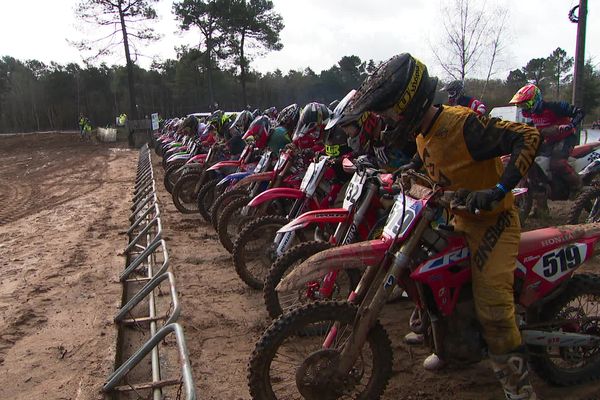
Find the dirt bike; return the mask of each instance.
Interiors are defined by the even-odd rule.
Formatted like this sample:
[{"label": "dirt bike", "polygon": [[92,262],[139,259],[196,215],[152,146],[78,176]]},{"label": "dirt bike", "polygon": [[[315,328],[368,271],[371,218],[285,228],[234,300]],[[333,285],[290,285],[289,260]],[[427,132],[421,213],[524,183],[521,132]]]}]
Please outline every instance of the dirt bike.
[{"label": "dirt bike", "polygon": [[304,229],[312,225],[337,224],[334,234],[327,240],[314,240],[297,244],[281,254],[272,265],[265,279],[263,294],[266,307],[271,318],[276,318],[285,311],[302,304],[316,300],[345,298],[349,290],[355,287],[360,276],[356,271],[350,270],[338,276],[338,270],[332,270],[321,279],[309,283],[300,290],[285,292],[275,290],[281,279],[298,265],[311,256],[327,249],[373,238],[379,235],[389,210],[381,204],[380,196],[389,196],[394,193],[392,174],[382,174],[369,163],[364,161],[355,167],[350,160],[344,158],[344,163],[356,170],[345,192],[342,208],[324,209],[305,212],[281,228],[277,233],[281,235],[294,231]]},{"label": "dirt bike", "polygon": [[[550,166],[550,157],[538,156],[535,161],[531,166],[527,175],[517,186],[520,187],[545,191],[549,200],[567,200],[573,195],[571,187],[560,174],[552,173]],[[571,152],[568,162],[575,171],[581,177],[584,187],[589,186],[593,180],[597,177],[600,172],[600,142],[593,142],[579,146],[575,146]],[[531,210],[533,202],[533,194],[531,190],[518,198],[516,203],[519,208],[519,214],[521,222],[525,221]],[[508,155],[501,158],[505,164],[508,162]]]},{"label": "dirt bike", "polygon": [[[349,398],[376,399],[381,396],[392,373],[392,350],[390,341],[378,318],[387,299],[398,284],[423,311],[426,338],[440,357],[449,362],[471,363],[481,360],[485,354],[485,347],[475,314],[471,289],[470,253],[464,237],[449,230],[431,227],[441,210],[453,206],[450,192],[446,193],[425,177],[419,177],[425,184],[413,183],[398,196],[385,227],[382,239],[333,248],[317,254],[296,268],[279,285],[282,290],[296,289],[336,268],[366,268],[361,280],[346,302],[317,302],[294,309],[273,322],[258,341],[249,362],[249,387],[253,399],[279,399],[288,398],[325,399]],[[576,384],[600,378],[600,320],[597,315],[600,298],[600,277],[593,275],[573,273],[592,256],[594,247],[600,238],[600,224],[540,229],[522,233],[517,263],[514,288],[519,327],[534,370],[547,382],[560,385]],[[323,336],[300,335],[309,327],[321,329]]]},{"label": "dirt bike", "polygon": [[[270,150],[266,150],[262,155],[259,161],[253,171],[240,172],[227,175],[220,181],[216,185],[216,190],[219,194],[213,202],[210,208],[210,221],[216,231],[217,230],[219,218],[223,210],[230,202],[239,197],[254,196],[267,188],[268,184],[276,175],[275,171],[280,170],[279,163],[274,164],[272,161],[273,154]],[[271,169],[274,167],[278,168],[275,170]],[[227,248],[228,252],[232,249]]]},{"label": "dirt bike", "polygon": [[207,179],[206,169],[221,160],[229,156],[221,143],[214,143],[207,153],[198,155],[189,160],[181,168],[180,177],[175,184],[171,193],[174,205],[181,213],[190,214],[197,212],[197,196],[199,188]]},{"label": "dirt bike", "polygon": [[[236,271],[242,280],[249,286],[256,289],[263,289],[264,279],[271,265],[276,258],[298,241],[305,242],[308,237],[305,231],[290,230],[280,234],[276,233],[280,228],[307,210],[317,210],[329,207],[333,204],[342,186],[341,182],[334,182],[335,172],[332,166],[332,159],[327,156],[316,156],[314,161],[309,165],[298,188],[287,187],[271,188],[255,197],[245,206],[249,211],[256,210],[274,202],[279,202],[292,205],[285,215],[277,214],[252,213],[262,215],[247,224],[240,232],[234,243],[232,255]],[[298,232],[299,239],[295,237]]]},{"label": "dirt bike", "polygon": [[[251,175],[244,178],[233,187],[231,191],[216,200],[213,208],[217,210],[217,231],[220,242],[229,252],[233,252],[235,239],[244,227],[251,221],[259,215],[271,214],[276,215],[286,215],[289,205],[280,198],[270,202],[260,207],[246,207],[251,199],[255,198],[266,190],[278,188],[282,190],[288,188],[297,189],[300,185],[303,176],[306,169],[303,157],[297,154],[297,150],[287,149],[281,152],[278,160],[272,171],[260,174]],[[222,206],[222,211],[218,213],[218,206]],[[251,190],[246,192],[246,188]]]},{"label": "dirt bike", "polygon": [[189,160],[191,163],[202,162],[206,159],[206,154],[209,149],[202,145],[198,140],[194,140],[194,142],[187,151],[179,152],[168,157],[166,163],[163,181],[166,191],[172,194],[173,187],[181,175],[184,169],[182,168]]},{"label": "dirt bike", "polygon": [[256,149],[254,143],[248,143],[244,148],[238,159],[230,160],[223,160],[218,162],[207,168],[205,173],[207,176],[205,181],[198,190],[197,201],[198,211],[206,222],[210,221],[210,210],[213,202],[222,192],[226,187],[216,185],[226,176],[236,173],[240,180],[244,176],[250,175],[256,166],[257,153],[262,150]]}]

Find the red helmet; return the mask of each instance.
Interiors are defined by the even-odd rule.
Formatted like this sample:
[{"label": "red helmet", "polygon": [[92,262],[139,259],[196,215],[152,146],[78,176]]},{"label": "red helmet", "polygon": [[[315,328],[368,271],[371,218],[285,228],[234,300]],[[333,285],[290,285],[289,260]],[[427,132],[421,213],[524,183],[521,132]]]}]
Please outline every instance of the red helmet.
[{"label": "red helmet", "polygon": [[308,148],[313,147],[314,144],[321,139],[326,124],[329,117],[329,110],[326,105],[317,102],[313,102],[306,105],[302,110],[292,141],[298,148]]},{"label": "red helmet", "polygon": [[536,85],[532,84],[527,84],[518,90],[517,92],[510,101],[509,104],[513,104],[525,110],[531,110],[535,108],[542,100],[542,95],[540,89]]},{"label": "red helmet", "polygon": [[255,118],[252,122],[243,136],[242,139],[246,141],[254,140],[258,148],[264,148],[267,144],[270,125],[270,121],[269,117],[265,115],[262,115]]}]

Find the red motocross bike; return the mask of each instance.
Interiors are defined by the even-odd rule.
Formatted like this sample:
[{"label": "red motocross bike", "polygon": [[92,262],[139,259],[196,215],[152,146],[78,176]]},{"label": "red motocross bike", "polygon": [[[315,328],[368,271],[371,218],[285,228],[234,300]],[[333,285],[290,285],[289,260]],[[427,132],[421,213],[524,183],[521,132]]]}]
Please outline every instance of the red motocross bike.
[{"label": "red motocross bike", "polygon": [[366,160],[358,160],[355,167],[350,159],[344,159],[344,169],[352,169],[356,170],[346,190],[341,208],[328,208],[306,212],[279,229],[278,235],[305,229],[310,226],[321,226],[325,224],[337,224],[336,230],[327,240],[314,240],[297,244],[281,254],[272,265],[265,279],[263,294],[266,307],[271,318],[275,318],[292,308],[315,300],[346,298],[348,291],[356,286],[361,275],[356,271],[348,270],[341,274],[336,270],[329,271],[322,279],[310,282],[304,287],[296,291],[285,292],[274,290],[282,278],[310,256],[333,247],[371,239],[380,235],[390,207],[381,203],[381,196],[390,197],[394,192],[392,174],[382,173]]},{"label": "red motocross bike", "polygon": [[[292,230],[278,235],[277,230],[307,210],[315,210],[330,207],[335,200],[342,186],[340,182],[334,181],[335,173],[331,165],[333,161],[327,156],[316,156],[314,161],[309,165],[300,184],[299,188],[289,187],[273,188],[261,193],[250,201],[245,208],[253,215],[263,215],[248,223],[240,232],[235,241],[232,254],[236,271],[242,280],[249,286],[256,289],[263,289],[264,279],[273,261],[294,243],[296,231]],[[292,205],[286,208],[286,215],[255,211],[277,202]],[[299,241],[307,241],[306,237],[301,237]]]},{"label": "red motocross bike", "polygon": [[[299,266],[280,283],[280,288],[286,290],[303,287],[307,283],[322,276],[332,269],[366,268],[356,290],[350,294],[348,302],[317,302],[294,309],[273,322],[258,341],[249,363],[249,384],[252,399],[333,399],[344,398],[377,399],[383,392],[392,373],[392,350],[390,341],[378,318],[394,288],[399,285],[424,312],[423,323],[427,325],[426,338],[437,354],[447,361],[476,362],[485,356],[485,346],[475,313],[470,285],[471,277],[469,250],[464,237],[451,231],[432,227],[442,210],[453,207],[451,193],[443,191],[427,178],[420,176],[425,185],[414,182],[399,195],[387,221],[382,239],[333,248],[313,256]],[[573,272],[593,255],[594,246],[600,239],[600,224],[539,229],[522,234],[515,275],[515,294],[520,330],[534,369],[545,381],[560,385],[577,384],[600,377],[600,277]],[[306,336],[300,333],[319,327],[323,335]]]}]

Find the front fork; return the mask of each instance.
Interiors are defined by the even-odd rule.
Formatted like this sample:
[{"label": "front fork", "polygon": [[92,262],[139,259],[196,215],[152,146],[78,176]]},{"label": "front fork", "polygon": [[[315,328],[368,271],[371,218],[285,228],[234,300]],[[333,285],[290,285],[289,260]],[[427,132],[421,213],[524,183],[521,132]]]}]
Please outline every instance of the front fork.
[{"label": "front fork", "polygon": [[[422,234],[431,222],[434,216],[434,210],[427,208],[424,212],[423,218],[419,221],[408,239],[394,255],[387,255],[379,266],[369,266],[367,270],[356,289],[356,294],[351,294],[360,305],[354,322],[352,331],[341,350],[337,370],[338,376],[347,376],[360,354],[369,332],[375,324],[381,312],[397,283],[401,275],[410,273],[411,256],[419,246]],[[419,287],[420,295],[424,295]],[[389,265],[390,257],[393,264]],[[327,340],[331,341],[329,336]]]}]

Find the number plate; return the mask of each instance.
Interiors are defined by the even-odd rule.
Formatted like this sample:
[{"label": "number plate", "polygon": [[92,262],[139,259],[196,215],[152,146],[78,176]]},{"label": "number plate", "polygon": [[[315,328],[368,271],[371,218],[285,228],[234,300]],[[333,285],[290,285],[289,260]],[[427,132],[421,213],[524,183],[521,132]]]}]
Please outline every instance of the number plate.
[{"label": "number plate", "polygon": [[362,174],[355,173],[346,190],[343,204],[343,208],[347,210],[353,205],[354,205],[359,198],[362,192],[363,187],[365,182],[365,176],[361,175]]},{"label": "number plate", "polygon": [[325,167],[328,157],[322,157],[320,161],[316,163],[312,162],[309,166],[304,176],[300,186],[300,190],[306,192],[309,197],[313,195],[324,171]]},{"label": "number plate", "polygon": [[264,172],[263,171],[267,164],[269,159],[270,159],[270,152],[265,152],[261,157],[259,161],[254,170],[254,173]]},{"label": "number plate", "polygon": [[570,272],[584,261],[587,257],[587,245],[583,243],[575,243],[565,247],[554,249],[542,255],[532,269],[538,275],[551,282],[555,282]]},{"label": "number plate", "polygon": [[[398,236],[400,238],[405,234],[412,225],[415,219],[415,217],[421,209],[421,205],[418,201],[406,196],[398,195],[398,196],[390,213],[383,231],[387,236],[394,237]],[[403,205],[406,200],[406,206]]]}]

